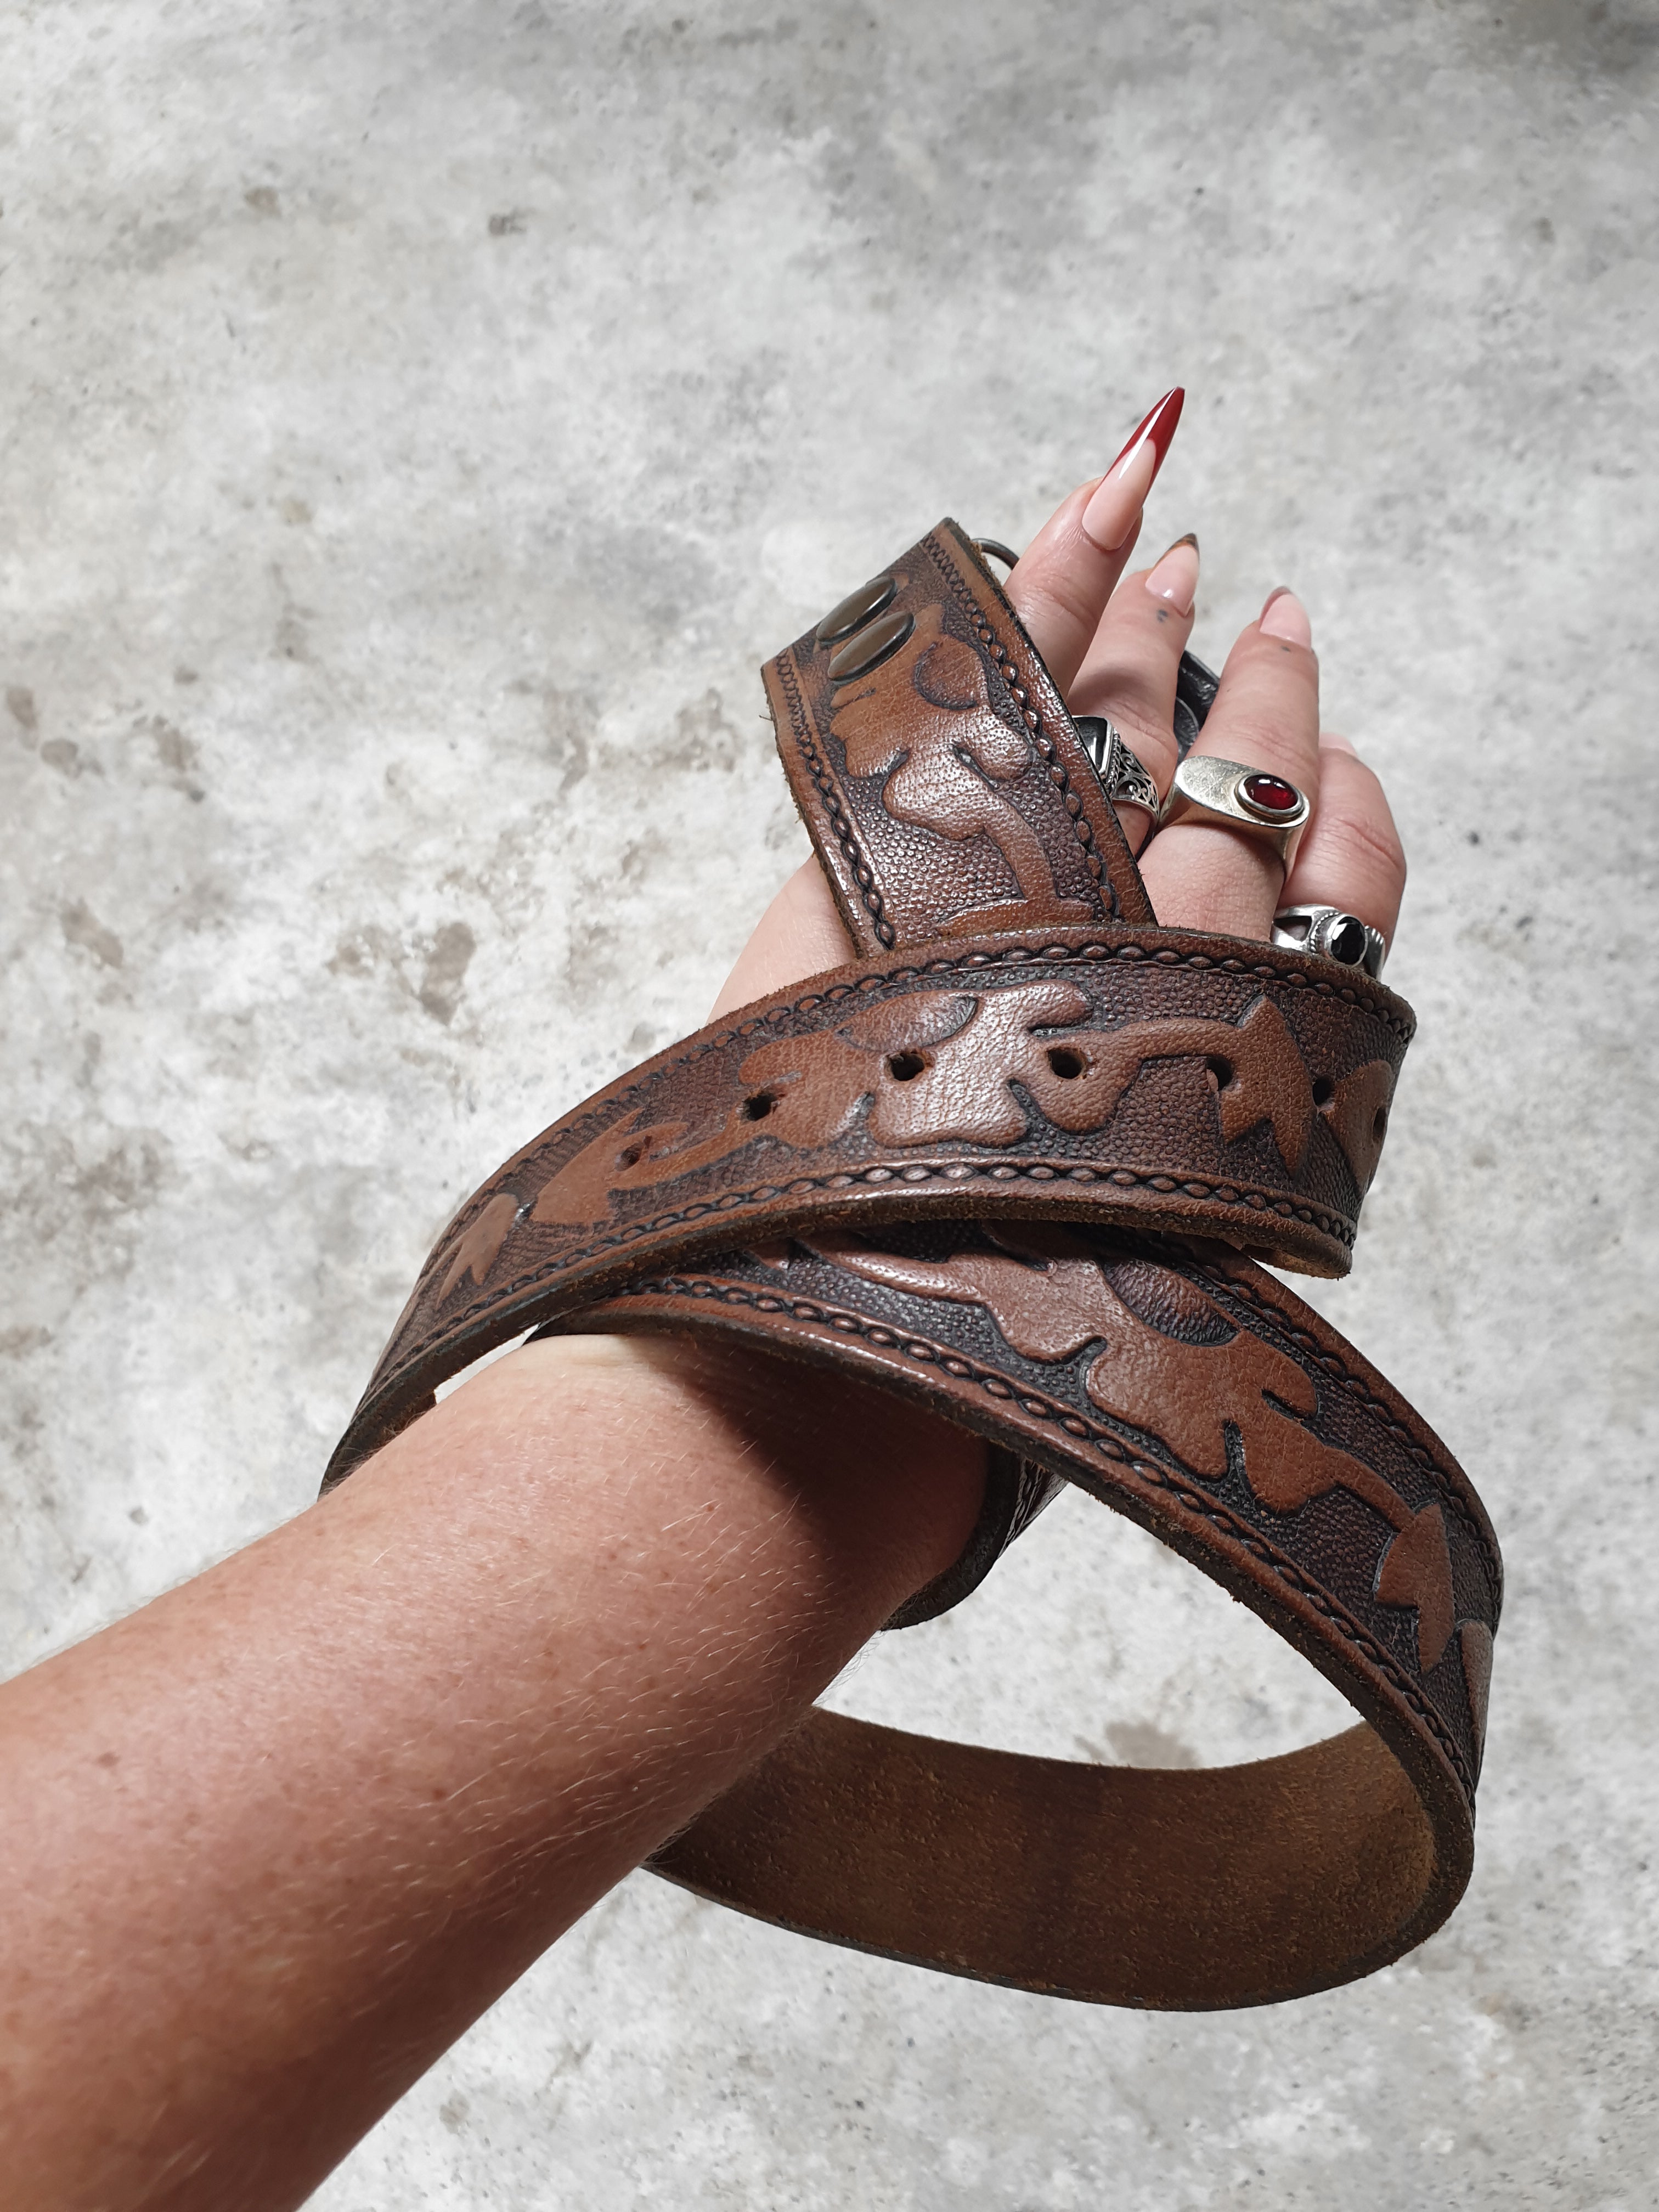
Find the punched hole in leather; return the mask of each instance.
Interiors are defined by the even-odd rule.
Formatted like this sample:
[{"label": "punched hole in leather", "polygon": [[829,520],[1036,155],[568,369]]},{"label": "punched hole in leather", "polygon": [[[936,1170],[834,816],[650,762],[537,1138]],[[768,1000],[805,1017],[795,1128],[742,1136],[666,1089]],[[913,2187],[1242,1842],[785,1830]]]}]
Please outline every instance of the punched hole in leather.
[{"label": "punched hole in leather", "polygon": [[[1307,1749],[1232,1769],[1158,1771],[1091,1766],[937,1741],[818,1711],[651,1862],[668,1879],[785,1928],[945,1971],[1092,2001],[1178,2009],[1273,2002],[1354,1978],[1402,1954],[1441,1924],[1467,1884],[1502,1564],[1476,1493],[1437,1436],[1351,1345],[1262,1267],[1345,1274],[1414,1018],[1383,984],[1316,953],[1159,927],[1091,762],[1031,641],[971,540],[944,521],[766,666],[764,681],[788,781],[857,951],[849,964],[726,1016],[614,1082],[543,1132],[479,1188],[434,1247],[326,1474],[331,1486],[424,1409],[447,1378],[524,1332],[701,1331],[860,1376],[975,1431],[993,1446],[985,1509],[963,1559],[895,1617],[902,1627],[961,1601],[1065,1482],[1134,1519],[1255,1611],[1344,1692],[1363,1724]],[[1180,698],[1188,743],[1215,692],[1207,670],[1183,662]]]}]

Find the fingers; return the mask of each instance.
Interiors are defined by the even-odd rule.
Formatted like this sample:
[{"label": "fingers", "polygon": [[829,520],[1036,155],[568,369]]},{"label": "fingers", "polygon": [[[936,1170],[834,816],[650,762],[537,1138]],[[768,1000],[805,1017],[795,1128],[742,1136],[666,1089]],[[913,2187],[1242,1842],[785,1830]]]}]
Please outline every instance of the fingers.
[{"label": "fingers", "polygon": [[[1173,823],[1145,849],[1140,866],[1156,913],[1166,925],[1267,939],[1276,910],[1285,903],[1331,904],[1391,936],[1406,877],[1404,859],[1380,784],[1343,738],[1319,737],[1318,670],[1307,612],[1292,593],[1276,591],[1230,653],[1214,704],[1194,750],[1283,776],[1305,793],[1313,811],[1289,878],[1272,843],[1246,830],[1200,823]],[[1164,792],[1176,768],[1173,718],[1179,663],[1190,630],[1200,565],[1196,538],[1178,539],[1150,570],[1121,577],[1139,526],[1140,511],[1179,417],[1182,393],[1174,391],[1146,418],[1105,477],[1066,500],[1012,571],[1008,592],[1074,712],[1109,715]],[[809,860],[776,896],[715,1000],[714,1015],[850,959],[853,949],[817,863]],[[1148,823],[1139,808],[1123,809],[1132,846],[1141,845]]]},{"label": "fingers", "polygon": [[1392,941],[1407,875],[1405,856],[1381,782],[1346,738],[1327,732],[1320,738],[1319,806],[1299,845],[1279,905],[1330,905],[1357,915]]},{"label": "fingers", "polygon": [[[1273,593],[1258,621],[1242,634],[1228,657],[1217,697],[1193,751],[1272,772],[1297,786],[1317,809],[1320,795],[1318,672],[1307,611],[1288,591]],[[1183,822],[1163,830],[1142,855],[1141,868],[1155,911],[1166,926],[1210,930],[1267,939],[1275,910],[1285,902],[1285,866],[1269,842],[1247,830]]]},{"label": "fingers", "polygon": [[810,976],[851,961],[856,955],[816,856],[803,863],[775,894],[710,1008],[710,1018]]},{"label": "fingers", "polygon": [[[1330,905],[1356,915],[1392,941],[1407,872],[1404,854],[1380,781],[1344,737],[1316,734],[1317,672],[1310,650],[1297,637],[1261,640],[1261,624],[1246,630],[1235,647],[1197,749],[1287,774],[1316,804],[1286,880],[1270,850],[1239,832],[1179,823],[1162,832],[1143,856],[1142,870],[1159,918],[1170,927],[1210,929],[1267,939],[1274,911],[1291,904]],[[1151,724],[1166,679],[1159,653],[1176,663],[1190,621],[1190,606],[1165,624],[1147,615],[1133,594],[1154,603],[1150,586],[1170,556],[1152,571],[1127,579],[1111,605],[1115,629],[1100,647],[1101,698],[1080,688],[1073,702],[1079,712],[1108,711],[1165,788],[1174,765],[1174,739]],[[854,953],[819,865],[809,860],[788,879],[770,904],[712,1007],[710,1018],[852,959]],[[1295,603],[1279,614],[1279,624],[1305,630],[1306,613]],[[1093,652],[1079,686],[1095,680]],[[1309,764],[1310,720],[1316,736]]]},{"label": "fingers", "polygon": [[1143,507],[1179,420],[1185,393],[1178,386],[1164,396],[1144,419],[1104,476],[1072,494],[1030,544],[1007,580],[1006,592],[1062,694],[1068,692],[1136,541]]},{"label": "fingers", "polygon": [[[1162,792],[1167,792],[1178,760],[1173,720],[1179,663],[1190,634],[1199,573],[1199,541],[1190,534],[1173,544],[1152,568],[1127,576],[1115,592],[1071,688],[1067,702],[1074,714],[1104,715],[1116,726]],[[1142,807],[1120,804],[1118,813],[1133,850],[1139,850],[1150,831],[1153,817]]]}]

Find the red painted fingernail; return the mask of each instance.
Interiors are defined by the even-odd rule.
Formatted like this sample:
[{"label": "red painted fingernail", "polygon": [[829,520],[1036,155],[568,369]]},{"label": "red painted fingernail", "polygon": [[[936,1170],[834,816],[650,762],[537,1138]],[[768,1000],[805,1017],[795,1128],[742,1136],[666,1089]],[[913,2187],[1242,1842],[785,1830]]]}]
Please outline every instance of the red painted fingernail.
[{"label": "red painted fingernail", "polygon": [[1164,395],[1141,421],[1094,491],[1080,520],[1085,533],[1102,551],[1116,551],[1132,535],[1141,507],[1154,483],[1176,428],[1184,404],[1184,388],[1177,386]]},{"label": "red painted fingernail", "polygon": [[1131,457],[1143,441],[1150,442],[1155,449],[1154,478],[1171,441],[1184,406],[1184,387],[1176,386],[1163,396],[1137,427],[1109,471],[1109,475]]}]

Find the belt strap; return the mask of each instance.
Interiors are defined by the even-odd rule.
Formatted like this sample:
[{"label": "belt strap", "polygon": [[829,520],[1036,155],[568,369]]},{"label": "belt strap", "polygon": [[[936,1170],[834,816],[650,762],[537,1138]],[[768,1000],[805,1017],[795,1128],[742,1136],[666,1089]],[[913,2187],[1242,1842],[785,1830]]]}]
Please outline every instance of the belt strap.
[{"label": "belt strap", "polygon": [[669,1879],[784,1926],[946,1970],[1085,1999],[1163,2008],[1231,2007],[1297,1996],[1371,1971],[1420,1942],[1451,1911],[1467,1881],[1502,1563],[1480,1502],[1441,1442],[1356,1351],[1254,1260],[1322,1275],[1345,1273],[1413,1018],[1391,991],[1322,957],[1156,926],[1134,864],[1047,670],[969,540],[946,521],[766,668],[784,764],[860,955],[852,964],[720,1020],[601,1091],[509,1160],[462,1208],[429,1258],[328,1470],[327,1487],[429,1406],[437,1384],[525,1331],[702,1330],[861,1375],[988,1438],[995,1449],[986,1510],[966,1558],[898,1618],[921,1620],[957,1599],[1065,1480],[1130,1516],[1251,1607],[1343,1690],[1367,1725],[1288,1756],[1233,1769],[1164,1773],[1075,1765],[923,1739],[818,1711],[652,1862]]}]

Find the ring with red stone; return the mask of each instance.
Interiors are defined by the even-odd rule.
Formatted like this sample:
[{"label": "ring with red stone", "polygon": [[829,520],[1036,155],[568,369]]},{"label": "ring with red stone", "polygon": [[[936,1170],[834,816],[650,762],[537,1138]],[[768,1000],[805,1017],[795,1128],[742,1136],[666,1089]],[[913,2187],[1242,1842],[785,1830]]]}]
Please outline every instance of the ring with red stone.
[{"label": "ring with red stone", "polygon": [[1182,823],[1206,823],[1244,831],[1269,843],[1288,867],[1291,848],[1312,811],[1304,793],[1284,777],[1243,764],[1194,752],[1181,762],[1158,818],[1159,830]]}]

